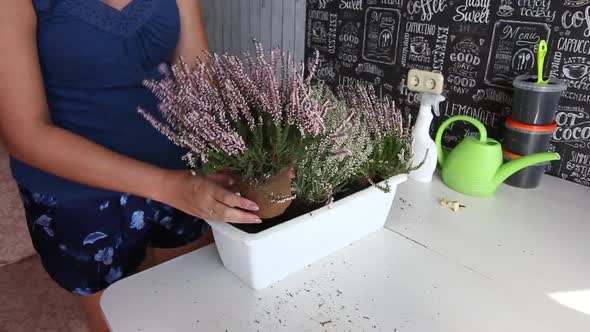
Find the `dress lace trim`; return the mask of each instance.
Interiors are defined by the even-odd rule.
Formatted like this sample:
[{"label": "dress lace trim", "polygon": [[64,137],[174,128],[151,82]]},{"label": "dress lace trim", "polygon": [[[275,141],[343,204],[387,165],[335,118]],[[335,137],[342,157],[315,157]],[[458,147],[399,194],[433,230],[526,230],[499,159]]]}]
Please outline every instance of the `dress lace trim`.
[{"label": "dress lace trim", "polygon": [[99,0],[61,0],[63,8],[80,18],[102,29],[121,36],[126,36],[135,31],[145,23],[152,15],[155,9],[158,0],[133,0],[124,8],[121,11]]}]

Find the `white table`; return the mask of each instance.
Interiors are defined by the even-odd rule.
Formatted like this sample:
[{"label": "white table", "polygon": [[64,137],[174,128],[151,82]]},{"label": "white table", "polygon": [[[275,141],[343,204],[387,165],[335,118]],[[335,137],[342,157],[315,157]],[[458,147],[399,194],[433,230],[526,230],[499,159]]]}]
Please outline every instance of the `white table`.
[{"label": "white table", "polygon": [[[546,177],[542,187],[533,191],[523,191],[503,186],[495,197],[485,199],[464,197],[447,189],[438,180],[429,185],[409,183],[402,185],[387,229],[383,229],[265,290],[257,292],[249,289],[223,267],[213,245],[116,283],[103,294],[102,307],[113,331],[397,331],[442,332],[531,331],[590,331],[590,189]],[[440,197],[462,200],[468,208],[455,213],[436,204]]]}]

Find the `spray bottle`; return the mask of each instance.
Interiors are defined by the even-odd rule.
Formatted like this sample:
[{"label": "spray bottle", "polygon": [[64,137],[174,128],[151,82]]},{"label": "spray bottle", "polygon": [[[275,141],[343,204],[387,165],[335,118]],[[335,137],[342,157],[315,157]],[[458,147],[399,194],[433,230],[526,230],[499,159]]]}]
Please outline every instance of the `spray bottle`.
[{"label": "spray bottle", "polygon": [[417,181],[426,183],[431,182],[438,163],[438,155],[436,146],[430,135],[430,129],[433,119],[433,112],[440,117],[439,104],[446,99],[442,95],[442,91],[444,78],[439,74],[417,70],[411,70],[408,75],[408,89],[411,91],[420,92],[419,99],[421,104],[416,122],[413,131],[414,142],[413,143],[413,164],[418,165],[422,163],[421,167],[411,172],[408,176]]}]

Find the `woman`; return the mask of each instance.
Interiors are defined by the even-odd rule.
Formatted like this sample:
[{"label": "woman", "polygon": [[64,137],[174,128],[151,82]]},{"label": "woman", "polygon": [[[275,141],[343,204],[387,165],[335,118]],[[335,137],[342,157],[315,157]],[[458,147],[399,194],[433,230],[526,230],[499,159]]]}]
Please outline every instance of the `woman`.
[{"label": "woman", "polygon": [[182,57],[187,60],[195,60],[207,46],[198,0],[31,0],[2,0],[0,7],[0,134],[12,157],[11,163],[13,175],[20,186],[32,240],[47,272],[60,286],[80,297],[92,330],[107,331],[99,306],[100,293],[110,284],[137,271],[141,264],[153,265],[210,243],[210,236],[202,236],[203,218],[224,222],[256,223],[261,221],[253,212],[258,209],[255,204],[225,189],[232,181],[223,175],[207,178],[190,175],[181,159],[183,152],[151,127],[136,111],[139,106],[157,112],[157,101],[141,84],[144,79],[159,77],[160,67]]}]

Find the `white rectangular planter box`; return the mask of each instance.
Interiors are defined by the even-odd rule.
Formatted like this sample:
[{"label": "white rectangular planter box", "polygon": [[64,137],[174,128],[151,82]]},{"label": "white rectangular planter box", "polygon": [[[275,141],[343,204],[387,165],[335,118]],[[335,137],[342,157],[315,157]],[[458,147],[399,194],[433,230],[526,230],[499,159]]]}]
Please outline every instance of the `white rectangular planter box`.
[{"label": "white rectangular planter box", "polygon": [[323,258],[383,227],[394,201],[397,186],[407,180],[407,175],[399,175],[388,180],[392,192],[385,193],[377,188],[371,187],[324,207],[256,234],[250,234],[224,223],[210,223],[219,253],[224,265],[250,287],[256,289],[262,289]]}]

